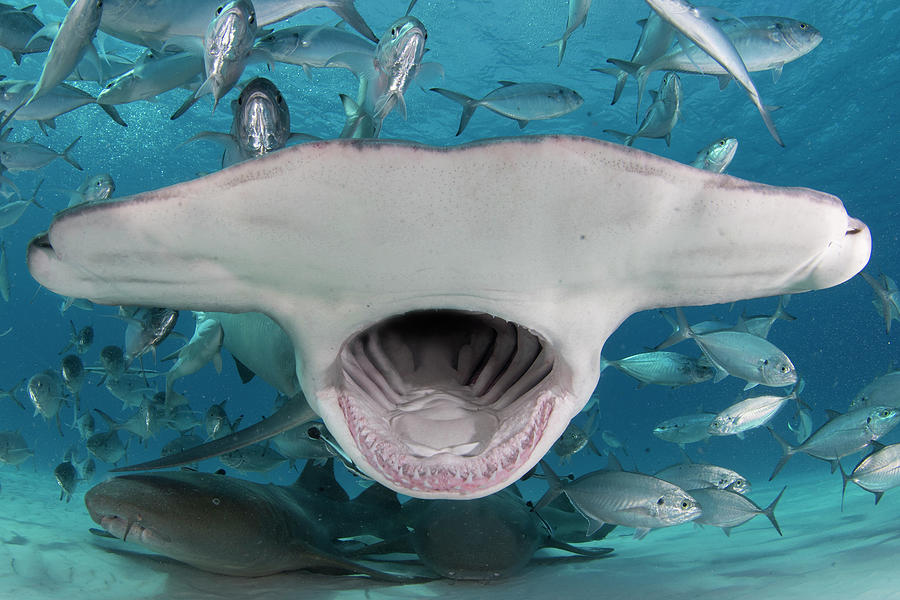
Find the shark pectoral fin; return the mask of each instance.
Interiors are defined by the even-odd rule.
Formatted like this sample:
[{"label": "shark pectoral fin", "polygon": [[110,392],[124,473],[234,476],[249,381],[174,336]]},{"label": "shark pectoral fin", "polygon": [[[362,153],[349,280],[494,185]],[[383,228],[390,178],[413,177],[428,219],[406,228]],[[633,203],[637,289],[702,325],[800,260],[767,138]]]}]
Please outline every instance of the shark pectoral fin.
[{"label": "shark pectoral fin", "polygon": [[586,534],[589,538],[591,536],[603,527],[605,523],[603,521],[584,515],[588,522]]},{"label": "shark pectoral fin", "polygon": [[600,548],[583,548],[557,540],[549,536],[543,546],[550,547],[582,556],[591,557],[601,557],[606,556],[612,553],[615,549],[606,547]]},{"label": "shark pectoral fin", "polygon": [[151,470],[180,466],[219,456],[267,439],[296,426],[319,417],[305,402],[292,402],[285,405],[268,418],[250,427],[221,438],[167,457],[134,465],[113,469],[112,472]]}]

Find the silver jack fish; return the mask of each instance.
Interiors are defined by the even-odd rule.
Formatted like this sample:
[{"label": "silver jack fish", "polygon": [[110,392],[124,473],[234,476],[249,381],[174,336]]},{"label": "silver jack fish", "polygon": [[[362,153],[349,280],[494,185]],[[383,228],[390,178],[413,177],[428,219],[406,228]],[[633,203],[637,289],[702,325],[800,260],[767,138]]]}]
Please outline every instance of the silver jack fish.
[{"label": "silver jack fish", "polygon": [[568,88],[550,83],[518,83],[510,81],[500,81],[501,87],[490,92],[479,100],[443,88],[431,88],[431,90],[461,104],[463,109],[458,130],[456,136],[460,135],[467,125],[475,110],[480,106],[518,122],[520,128],[524,128],[530,120],[542,120],[558,117],[569,113],[580,107],[584,101],[578,93]]},{"label": "silver jack fish", "polygon": [[199,98],[207,94],[213,94],[213,112],[222,97],[234,87],[243,72],[251,52],[258,29],[255,11],[252,3],[248,0],[233,0],[217,9],[215,16],[209,24],[204,41],[204,50],[203,54],[206,79],[199,89],[172,115],[170,119],[176,119],[189,109]]},{"label": "silver jack fish", "polygon": [[102,14],[103,0],[76,0],[70,7],[49,50],[39,81],[28,98],[5,117],[0,125],[0,131],[21,107],[26,106],[62,82],[74,69],[89,49],[96,55],[92,42],[98,28]]},{"label": "silver jack fish", "polygon": [[680,80],[675,73],[670,72],[665,75],[658,91],[650,91],[653,102],[649,108],[638,130],[633,134],[629,134],[619,131],[607,129],[603,132],[611,134],[622,139],[626,146],[631,146],[636,138],[640,137],[653,138],[664,138],[669,147],[671,143],[671,132],[680,117],[681,95],[681,89]]},{"label": "silver jack fish", "polygon": [[832,474],[837,468],[840,458],[858,452],[892,430],[900,421],[900,410],[888,407],[865,407],[842,414],[828,410],[829,420],[809,436],[807,440],[798,446],[792,446],[783,440],[773,429],[769,428],[771,434],[781,447],[784,454],[769,478],[770,482],[794,454],[804,453],[830,463]]},{"label": "silver jack fish", "polygon": [[651,529],[672,526],[695,519],[701,514],[701,509],[693,497],[677,486],[652,476],[622,470],[617,460],[611,454],[609,468],[584,475],[571,482],[560,481],[545,461],[541,461],[542,467],[547,474],[550,489],[536,506],[537,510],[548,504],[561,494],[565,494],[575,507],[588,521],[587,535],[597,531],[605,522],[635,528],[634,538],[642,539]]},{"label": "silver jack fish", "polygon": [[690,163],[693,167],[717,173],[723,173],[732,161],[738,147],[738,140],[730,137],[724,137],[714,142],[705,148],[699,151],[694,161]]},{"label": "silver jack fish", "polygon": [[780,146],[784,146],[767,109],[763,104],[741,56],[731,41],[711,15],[712,9],[706,8],[698,8],[685,0],[646,0],[650,7],[658,13],[660,17],[668,22],[684,37],[688,38],[717,62],[743,87],[759,111],[771,135]]}]

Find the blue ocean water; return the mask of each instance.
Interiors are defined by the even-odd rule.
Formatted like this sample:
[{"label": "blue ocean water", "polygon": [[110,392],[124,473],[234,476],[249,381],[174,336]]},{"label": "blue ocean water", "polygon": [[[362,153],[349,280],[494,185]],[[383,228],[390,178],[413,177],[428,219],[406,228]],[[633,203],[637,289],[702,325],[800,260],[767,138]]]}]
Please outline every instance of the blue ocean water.
[{"label": "blue ocean water", "polygon": [[[851,214],[869,225],[874,244],[869,271],[900,277],[897,152],[900,6],[887,0],[849,3],[810,1],[722,1],[716,5],[736,15],[779,15],[807,21],[823,32],[824,42],[810,54],[786,66],[777,85],[768,72],[752,76],[765,103],[782,107],[772,114],[787,147],[777,147],[744,92],[733,84],[721,92],[714,78],[683,74],[684,105],[669,148],[662,140],[639,139],[634,146],[680,162],[690,162],[700,148],[725,134],[739,139],[740,146],[728,174],[773,185],[809,187],[839,196]],[[429,29],[427,60],[442,63],[445,74],[441,86],[477,97],[495,88],[497,80],[554,82],[575,89],[586,101],[576,112],[553,120],[531,122],[523,131],[514,122],[480,108],[462,135],[456,138],[460,107],[413,84],[406,95],[408,119],[393,111],[385,122],[381,136],[446,146],[496,136],[560,133],[610,139],[602,130],[633,128],[636,89],[631,79],[619,103],[610,107],[614,79],[589,70],[604,65],[608,57],[629,58],[641,29],[634,24],[649,12],[644,1],[593,2],[585,27],[572,33],[562,65],[556,66],[556,49],[541,47],[565,29],[567,4],[564,0],[476,2],[420,0],[413,12]],[[58,352],[69,339],[70,324],[94,326],[97,339],[84,361],[94,363],[101,346],[123,343],[124,326],[111,308],[59,311],[60,297],[38,287],[25,266],[24,253],[27,241],[47,228],[54,212],[67,206],[66,190],[75,190],[86,174],[110,172],[120,197],[184,181],[219,168],[221,150],[211,143],[180,144],[202,130],[229,131],[232,117],[226,107],[237,91],[231,92],[212,115],[206,98],[177,121],[168,119],[188,93],[177,89],[157,99],[118,107],[129,127],[123,129],[92,105],[59,117],[46,138],[33,123],[15,123],[12,140],[34,139],[59,151],[81,135],[73,153],[85,173],[59,160],[40,170],[10,176],[25,196],[43,179],[39,200],[45,210],[30,208],[16,225],[4,230],[12,292],[0,329],[13,328],[1,341],[0,389],[59,364]],[[776,323],[769,338],[789,355],[807,383],[802,397],[812,407],[815,426],[825,422],[825,409],[844,411],[857,390],[900,360],[895,341],[900,327],[887,335],[867,284],[858,277],[836,288],[793,296],[788,309],[798,320]],[[741,396],[742,382],[733,378],[676,390],[653,387],[637,389],[634,381],[612,370],[603,373],[598,388],[602,429],[611,432],[626,444],[625,466],[651,473],[681,459],[676,447],[650,434],[658,421],[702,409],[720,410]],[[344,122],[338,93],[355,94],[357,81],[343,69],[317,69],[308,77],[297,67],[279,64],[272,72],[263,64],[249,66],[242,79],[258,74],[275,81],[291,107],[293,130],[327,138],[337,137]],[[252,422],[270,413],[275,392],[259,380],[242,386],[231,364],[220,376],[208,367],[178,384],[198,412],[226,399],[230,415]],[[20,430],[36,454],[20,468],[49,479],[66,450],[80,442],[76,431],[64,426],[61,438],[55,425],[0,399],[0,430]],[[777,445],[763,429],[740,440],[730,436],[690,447],[692,457],[734,468],[755,482],[765,482],[781,453]],[[669,335],[669,324],[654,311],[630,317],[607,342],[603,354],[613,359],[643,351]],[[718,306],[687,309],[690,321],[772,312],[777,300],[769,298]],[[356,0],[360,12],[378,35],[406,10],[406,0]],[[828,477],[828,465],[799,455],[778,475],[781,480],[810,475]],[[19,68],[0,50],[6,77],[33,80],[39,77],[43,55],[30,55]],[[104,388],[87,384],[82,402],[122,417],[120,405]],[[133,440],[127,453],[131,462],[156,457],[160,446],[175,435],[169,431],[143,449]],[[35,13],[45,22],[62,19],[65,9],[59,1],[39,0]],[[142,49],[101,34],[103,49],[134,59]],[[289,24],[336,22],[334,13],[318,8],[290,19]],[[606,460],[582,454],[567,468],[582,474],[603,465]],[[297,474],[284,466],[258,479],[288,484]],[[183,313],[177,329],[188,337],[194,328],[191,317]],[[789,409],[773,422],[786,436]],[[164,355],[178,348],[181,342],[170,338],[159,351]],[[76,84],[95,95],[101,87],[91,82]],[[655,89],[662,74],[654,74],[647,89]],[[27,395],[20,386],[16,395],[27,404]],[[528,488],[539,494],[541,484],[532,482]],[[896,431],[882,441],[899,441]],[[889,491],[883,502],[896,502]]]}]

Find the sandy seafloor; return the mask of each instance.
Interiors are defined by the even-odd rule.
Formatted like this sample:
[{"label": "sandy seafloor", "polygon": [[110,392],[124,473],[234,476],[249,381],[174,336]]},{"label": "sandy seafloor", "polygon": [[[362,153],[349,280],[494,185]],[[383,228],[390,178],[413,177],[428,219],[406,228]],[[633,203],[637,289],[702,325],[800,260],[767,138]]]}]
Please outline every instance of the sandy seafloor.
[{"label": "sandy seafloor", "polygon": [[[775,513],[785,535],[781,539],[762,515],[724,536],[720,529],[689,524],[654,531],[641,541],[633,540],[630,529],[620,528],[598,545],[615,547],[615,555],[601,560],[534,563],[518,576],[487,583],[442,580],[424,584],[398,586],[353,576],[329,576],[300,572],[261,578],[238,578],[210,574],[163,559],[134,553],[140,549],[132,544],[98,538],[87,532],[94,525],[83,505],[83,492],[76,493],[69,504],[58,502],[58,488],[51,478],[35,478],[29,462],[19,471],[3,470],[0,502],[0,597],[21,599],[88,598],[92,600],[154,598],[164,599],[375,598],[540,598],[657,599],[727,598],[731,600],[773,598],[830,600],[900,598],[896,580],[900,533],[895,525],[900,515],[900,495],[888,493],[876,507],[872,495],[850,484],[843,514],[840,510],[840,475],[827,476],[828,465],[820,465],[823,472],[755,484],[752,496],[761,504],[767,504],[783,484],[789,486]],[[554,555],[544,549],[537,557]]]}]

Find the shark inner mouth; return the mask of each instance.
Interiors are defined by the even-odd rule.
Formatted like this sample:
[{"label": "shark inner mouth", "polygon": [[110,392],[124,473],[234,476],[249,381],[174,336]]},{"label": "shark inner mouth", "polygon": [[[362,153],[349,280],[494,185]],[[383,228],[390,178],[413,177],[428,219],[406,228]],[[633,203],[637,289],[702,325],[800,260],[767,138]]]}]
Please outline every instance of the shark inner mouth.
[{"label": "shark inner mouth", "polygon": [[504,481],[528,460],[541,439],[561,390],[555,353],[549,343],[522,326],[489,315],[448,310],[417,311],[387,319],[355,335],[343,347],[338,359],[342,377],[339,403],[356,446],[370,464],[398,486],[409,490],[442,492],[467,492],[488,488]]}]

